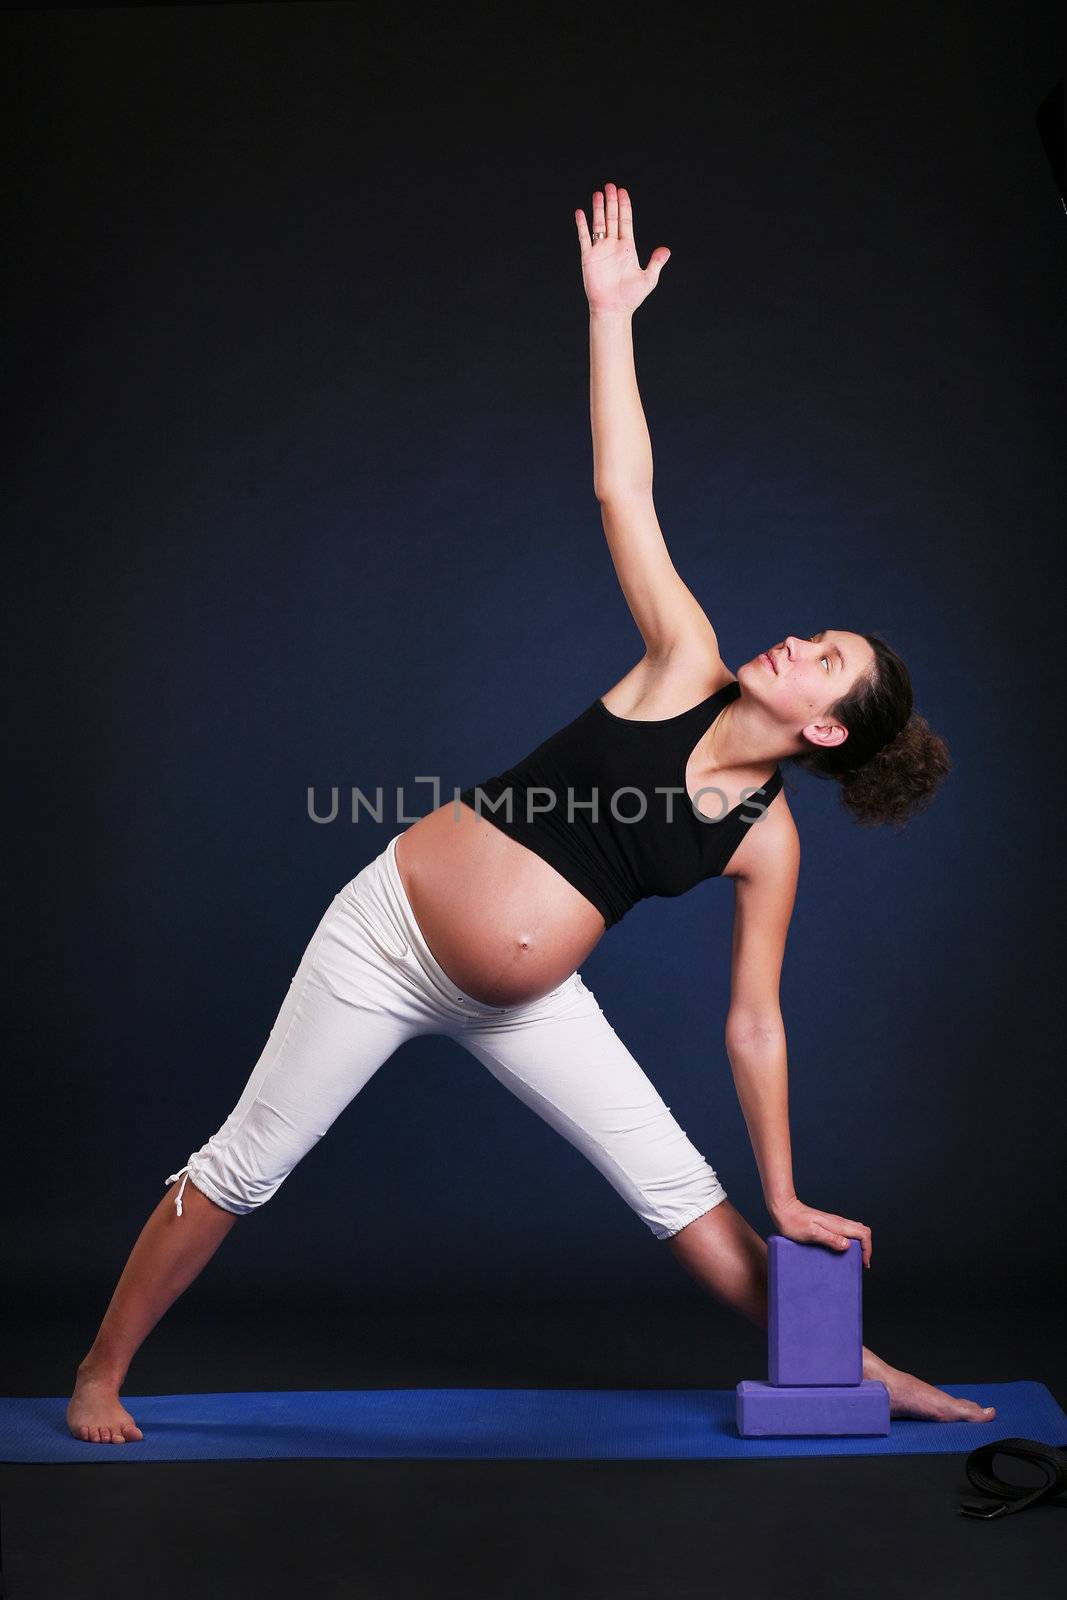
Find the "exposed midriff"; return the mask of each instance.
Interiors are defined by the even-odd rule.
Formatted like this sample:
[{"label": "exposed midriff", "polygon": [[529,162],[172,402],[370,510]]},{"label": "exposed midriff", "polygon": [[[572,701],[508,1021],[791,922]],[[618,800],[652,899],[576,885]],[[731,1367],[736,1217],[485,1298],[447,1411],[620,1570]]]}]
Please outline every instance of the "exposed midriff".
[{"label": "exposed midriff", "polygon": [[396,863],[408,900],[432,954],[455,984],[475,999],[490,1005],[511,1005],[529,1002],[552,990],[580,966],[605,932],[604,915],[549,863],[465,805],[449,802],[413,823],[396,842]]}]

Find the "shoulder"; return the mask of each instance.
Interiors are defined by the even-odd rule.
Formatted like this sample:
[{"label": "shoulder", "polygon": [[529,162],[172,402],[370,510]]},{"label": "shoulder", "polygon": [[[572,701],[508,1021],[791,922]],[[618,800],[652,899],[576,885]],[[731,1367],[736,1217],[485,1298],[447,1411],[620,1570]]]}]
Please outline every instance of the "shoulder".
[{"label": "shoulder", "polygon": [[692,640],[663,652],[647,652],[628,672],[600,697],[609,711],[624,718],[651,720],[670,717],[690,709],[721,689],[725,689],[736,683],[736,677],[721,659],[716,649]]},{"label": "shoulder", "polygon": [[745,837],[732,856],[722,875],[743,883],[755,886],[766,886],[768,893],[778,892],[791,895],[795,887],[800,865],[800,836],[784,790],[780,787],[763,813],[750,823]]}]

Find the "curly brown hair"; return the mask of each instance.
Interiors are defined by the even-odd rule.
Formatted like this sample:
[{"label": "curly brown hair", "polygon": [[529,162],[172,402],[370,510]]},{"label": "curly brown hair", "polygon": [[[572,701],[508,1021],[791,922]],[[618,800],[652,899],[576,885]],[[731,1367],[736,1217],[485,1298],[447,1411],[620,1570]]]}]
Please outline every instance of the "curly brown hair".
[{"label": "curly brown hair", "polygon": [[827,713],[846,726],[849,736],[842,744],[826,749],[813,749],[785,758],[797,767],[820,778],[832,778],[841,785],[840,800],[855,821],[870,827],[890,823],[901,829],[914,815],[928,806],[951,765],[947,744],[914,709],[911,682],[905,663],[884,639],[875,634],[862,634],[874,651],[874,664]]}]

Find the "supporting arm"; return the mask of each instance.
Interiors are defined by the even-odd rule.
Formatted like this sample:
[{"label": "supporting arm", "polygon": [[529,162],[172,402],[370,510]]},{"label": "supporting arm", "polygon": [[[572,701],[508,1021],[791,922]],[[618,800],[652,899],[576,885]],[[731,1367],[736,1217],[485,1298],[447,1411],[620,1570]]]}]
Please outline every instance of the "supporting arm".
[{"label": "supporting arm", "polygon": [[726,1044],[734,1081],[755,1157],[768,1210],[773,1218],[775,1209],[795,1196],[793,1176],[788,1106],[787,1048],[784,1027],[768,1027],[757,1030],[732,1031],[727,1027]]}]

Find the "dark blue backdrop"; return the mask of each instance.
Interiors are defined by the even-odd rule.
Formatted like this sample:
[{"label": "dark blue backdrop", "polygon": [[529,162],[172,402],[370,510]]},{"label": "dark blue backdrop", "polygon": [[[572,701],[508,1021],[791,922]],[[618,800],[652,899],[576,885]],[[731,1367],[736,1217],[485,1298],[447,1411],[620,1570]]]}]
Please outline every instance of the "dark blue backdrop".
[{"label": "dark blue backdrop", "polygon": [[[9,66],[18,133],[7,219],[14,260],[9,570],[12,1005],[4,1170],[8,1280],[38,1294],[112,1283],[166,1176],[218,1127],[237,1098],[329,898],[431,801],[422,774],[462,788],[518,758],[626,672],[643,650],[613,572],[592,491],[586,314],[572,212],[609,178],[632,190],[641,261],[661,242],[674,254],[635,322],[636,363],[655,453],[657,509],[676,563],[712,618],[731,669],[783,634],[826,626],[883,633],[910,663],[918,707],[948,742],[955,765],[933,809],[901,836],[852,825],[830,785],[791,780],[804,855],[783,979],[797,1192],[873,1226],[876,1264],[867,1292],[957,1282],[988,1296],[1041,1294],[1058,1231],[1064,1092],[1057,949],[1062,882],[1059,770],[1065,218],[1032,119],[1056,72],[1054,10],[1030,0],[1021,9],[753,6],[391,9],[369,27],[350,5],[66,9],[19,20]],[[339,1296],[361,1304],[695,1291],[601,1176],[455,1046],[429,1038],[403,1047],[205,1277],[219,1295]],[[723,1045],[733,895],[716,881],[681,899],[642,902],[583,967],[608,1016],[755,1226],[770,1229]],[[386,822],[313,824],[306,791],[384,787]]]}]

